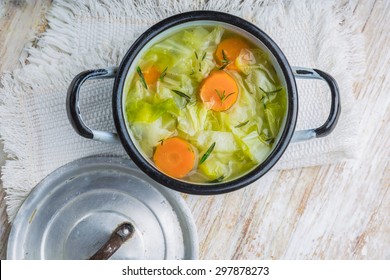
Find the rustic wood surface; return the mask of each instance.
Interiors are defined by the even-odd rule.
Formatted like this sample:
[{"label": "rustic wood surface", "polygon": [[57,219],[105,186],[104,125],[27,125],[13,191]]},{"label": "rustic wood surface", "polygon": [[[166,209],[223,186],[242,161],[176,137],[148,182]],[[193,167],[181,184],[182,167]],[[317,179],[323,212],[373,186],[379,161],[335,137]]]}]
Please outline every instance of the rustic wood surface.
[{"label": "rustic wood surface", "polygon": [[[51,1],[49,0],[26,1],[22,0],[0,0],[0,73],[7,71],[11,71],[19,66],[19,59],[22,51],[26,43],[34,40],[34,36],[43,32],[45,14],[50,5]],[[3,189],[1,179],[0,182],[0,259],[5,259],[7,241],[10,229],[10,226],[8,222],[5,207],[6,207],[4,199],[5,193]],[[0,167],[4,164],[6,156],[3,151],[3,147],[0,142]]]},{"label": "rustic wood surface", "polygon": [[[361,1],[357,2],[354,12],[365,22],[360,31],[366,36],[367,68],[365,78],[357,83],[354,89],[355,97],[363,102],[360,140],[362,151],[360,158],[348,163],[269,173],[254,185],[230,194],[210,197],[184,196],[193,213],[198,229],[201,259],[390,259],[390,99],[390,26],[388,22],[390,18],[390,1]],[[0,0],[0,72],[14,70],[18,65],[18,60],[23,47],[34,35],[44,31],[44,15],[51,1],[8,1]],[[6,252],[6,241],[10,230],[5,211],[4,192],[0,183],[0,258],[4,260]],[[0,150],[0,165],[4,162],[4,154]]]}]

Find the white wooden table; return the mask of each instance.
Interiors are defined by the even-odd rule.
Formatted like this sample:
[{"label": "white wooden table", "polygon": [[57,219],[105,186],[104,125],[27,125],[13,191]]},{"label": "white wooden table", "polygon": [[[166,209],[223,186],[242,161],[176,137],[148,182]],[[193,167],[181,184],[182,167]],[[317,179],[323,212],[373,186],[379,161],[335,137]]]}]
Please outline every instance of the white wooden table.
[{"label": "white wooden table", "polygon": [[[362,154],[360,158],[352,162],[341,164],[269,173],[255,185],[230,194],[210,197],[184,196],[192,211],[196,221],[200,242],[200,258],[205,259],[390,259],[390,97],[390,1],[366,1],[360,0],[353,12],[365,21],[361,32],[365,35],[368,67],[365,78],[357,83],[354,89],[355,97],[363,102],[361,139]],[[0,11],[0,72],[18,67],[18,58],[25,43],[31,40],[33,34],[39,34],[45,30],[44,13],[50,5],[50,1],[38,0],[23,4],[12,4],[5,0]],[[1,187],[0,196],[0,235],[0,257],[4,259],[9,229],[5,212],[4,193]],[[4,155],[0,151],[0,163],[3,164]],[[10,1],[16,3],[24,3],[24,1]]]}]

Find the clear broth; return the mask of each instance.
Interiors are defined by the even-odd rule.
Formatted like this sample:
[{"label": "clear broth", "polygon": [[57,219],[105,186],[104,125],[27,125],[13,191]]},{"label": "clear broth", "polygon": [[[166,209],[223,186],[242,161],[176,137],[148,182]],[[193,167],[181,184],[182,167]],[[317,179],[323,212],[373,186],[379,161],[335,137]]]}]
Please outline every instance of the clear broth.
[{"label": "clear broth", "polygon": [[[195,155],[194,167],[182,180],[200,183],[228,181],[247,173],[266,159],[271,152],[283,127],[287,108],[286,89],[282,84],[266,52],[239,33],[220,26],[190,26],[175,32],[163,38],[145,50],[136,62],[136,70],[129,72],[124,88],[126,120],[129,130],[146,157],[152,162],[156,147],[163,144],[169,138],[178,137],[188,142]],[[224,111],[215,111],[199,97],[199,92],[205,80],[213,71],[224,71],[235,80],[238,87],[237,100],[230,108]],[[235,60],[218,59],[217,49],[220,43],[231,38],[237,38],[246,44]],[[214,144],[212,151],[208,152]],[[206,154],[206,160],[202,161]]]}]

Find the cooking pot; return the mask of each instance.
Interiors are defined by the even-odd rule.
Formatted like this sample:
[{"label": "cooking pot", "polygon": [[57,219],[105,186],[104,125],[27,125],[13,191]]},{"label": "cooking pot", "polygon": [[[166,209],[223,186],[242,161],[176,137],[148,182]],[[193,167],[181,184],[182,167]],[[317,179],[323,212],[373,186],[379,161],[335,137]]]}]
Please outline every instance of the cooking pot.
[{"label": "cooking pot", "polygon": [[[80,73],[73,79],[68,90],[67,99],[67,111],[68,117],[73,127],[78,134],[86,138],[111,143],[120,142],[130,157],[139,168],[154,180],[167,187],[178,191],[193,194],[203,194],[207,195],[224,193],[233,191],[248,185],[261,177],[273,167],[283,154],[290,142],[307,140],[328,135],[335,128],[340,112],[340,99],[337,84],[333,77],[326,73],[317,69],[301,67],[291,67],[282,51],[270,37],[256,26],[241,18],[229,14],[212,11],[194,11],[176,15],[161,21],[151,27],[136,40],[125,55],[119,67],[91,70]],[[144,156],[131,132],[127,127],[125,118],[124,99],[123,89],[128,73],[135,71],[137,61],[141,56],[143,51],[171,33],[186,27],[198,25],[221,25],[226,28],[240,33],[254,42],[267,53],[286,91],[287,97],[287,110],[284,123],[279,137],[275,142],[272,151],[264,161],[247,173],[232,180],[213,183],[196,183],[170,177],[158,170],[152,162]],[[82,85],[87,79],[106,79],[115,78],[113,89],[112,103],[114,120],[116,128],[116,133],[96,130],[90,128],[83,122],[79,107],[79,92]],[[331,96],[331,104],[329,116],[324,124],[318,128],[299,131],[295,131],[298,109],[298,96],[296,82],[296,78],[303,79],[317,79],[325,81],[329,85]]]}]

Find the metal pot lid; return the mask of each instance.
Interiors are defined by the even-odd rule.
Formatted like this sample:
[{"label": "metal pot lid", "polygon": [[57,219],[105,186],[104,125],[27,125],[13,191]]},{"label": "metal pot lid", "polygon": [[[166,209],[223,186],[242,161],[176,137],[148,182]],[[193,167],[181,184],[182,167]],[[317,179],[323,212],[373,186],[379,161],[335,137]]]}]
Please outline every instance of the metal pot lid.
[{"label": "metal pot lid", "polygon": [[61,167],[53,172],[36,186],[21,207],[14,221],[9,238],[7,254],[7,259],[88,259],[105,243],[118,225],[125,223],[131,223],[135,229],[133,236],[120,247],[110,259],[195,259],[198,255],[198,243],[196,229],[191,213],[186,204],[180,195],[153,181],[142,172],[128,159],[105,157],[90,157],[74,161]]}]

